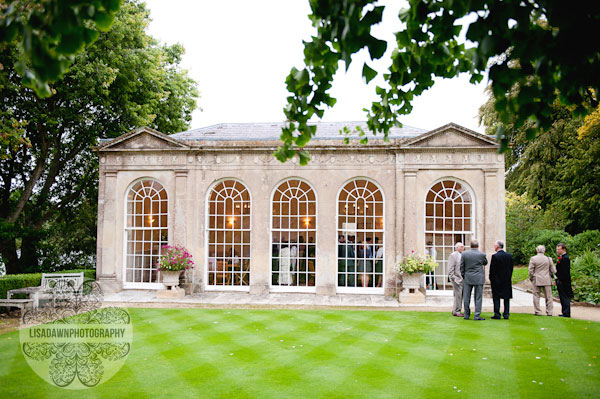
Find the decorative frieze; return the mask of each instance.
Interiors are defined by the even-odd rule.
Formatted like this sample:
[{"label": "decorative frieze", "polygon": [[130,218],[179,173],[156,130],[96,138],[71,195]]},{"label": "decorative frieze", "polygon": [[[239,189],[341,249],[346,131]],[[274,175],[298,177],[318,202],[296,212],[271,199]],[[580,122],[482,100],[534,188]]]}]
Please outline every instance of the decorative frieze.
[{"label": "decorative frieze", "polygon": [[[314,165],[324,166],[328,165],[345,166],[362,165],[367,166],[396,165],[464,165],[495,164],[503,162],[503,155],[498,154],[494,151],[484,152],[463,152],[421,151],[381,152],[377,153],[369,152],[355,152],[348,151],[339,153],[331,152],[312,152],[309,166]],[[214,153],[165,154],[107,154],[99,159],[101,164],[116,166],[173,166],[177,165],[189,167],[196,165],[211,166],[268,166],[285,165],[275,158],[272,153],[255,153],[249,152],[245,154],[225,153]],[[290,166],[298,166],[298,160],[296,156],[286,163]]]},{"label": "decorative frieze", "polygon": [[494,164],[503,162],[503,156],[498,154],[494,151],[480,152],[458,152],[452,151],[446,152],[438,151],[432,152],[430,151],[416,152],[411,151],[406,153],[398,153],[396,160],[396,164],[417,165],[469,165]]}]

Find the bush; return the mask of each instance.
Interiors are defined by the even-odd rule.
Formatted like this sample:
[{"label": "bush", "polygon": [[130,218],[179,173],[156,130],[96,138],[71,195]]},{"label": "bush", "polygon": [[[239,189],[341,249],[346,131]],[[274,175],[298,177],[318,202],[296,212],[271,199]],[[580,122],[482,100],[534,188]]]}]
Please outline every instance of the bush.
[{"label": "bush", "polygon": [[[32,273],[30,274],[19,274],[7,275],[0,278],[0,298],[6,298],[7,290],[29,287],[41,286],[42,273]],[[96,274],[96,269],[89,269],[87,270],[66,270],[61,273],[71,273],[84,272],[84,277],[95,280]]]},{"label": "bush", "polygon": [[536,247],[539,245],[544,245],[546,249],[546,255],[551,256],[556,264],[557,262],[556,246],[560,243],[564,243],[568,248],[572,247],[573,239],[568,233],[562,230],[541,230],[534,233],[521,250],[526,257],[528,259],[536,254]]},{"label": "bush", "polygon": [[587,251],[593,251],[600,250],[600,230],[589,230],[576,235],[573,238],[573,247],[570,252],[574,255],[579,255],[583,254]]},{"label": "bush", "polygon": [[576,258],[572,264],[572,285],[576,301],[585,302],[600,303],[600,256],[589,250],[588,250]]},{"label": "bush", "polygon": [[596,304],[600,303],[600,279],[594,278],[589,276],[581,275],[582,276],[577,276],[572,279],[572,285],[574,296],[574,300],[580,302],[596,303]]},{"label": "bush", "polygon": [[550,207],[550,209],[543,210],[538,204],[525,193],[520,195],[513,192],[507,191],[505,196],[506,212],[506,247],[508,251],[512,253],[515,264],[527,264],[529,261],[529,257],[535,254],[535,246],[532,251],[528,246],[529,239],[537,235],[539,231],[546,229],[549,230],[562,230],[567,225],[568,221],[566,213],[562,209]]}]

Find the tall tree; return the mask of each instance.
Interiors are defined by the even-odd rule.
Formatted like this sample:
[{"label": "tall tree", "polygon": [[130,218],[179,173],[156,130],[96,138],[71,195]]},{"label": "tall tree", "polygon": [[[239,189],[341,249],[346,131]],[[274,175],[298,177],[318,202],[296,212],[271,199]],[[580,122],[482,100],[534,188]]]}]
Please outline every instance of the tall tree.
[{"label": "tall tree", "polygon": [[[469,1],[409,0],[410,7],[398,14],[404,28],[395,34],[396,40],[387,71],[380,73],[366,62],[361,72],[367,82],[381,74],[385,83],[375,89],[379,98],[367,110],[367,125],[371,131],[387,133],[392,126],[399,124],[398,116],[411,113],[413,99],[434,85],[434,77],[451,78],[463,73],[471,74],[471,83],[480,82],[488,70],[498,118],[506,124],[513,118],[517,129],[532,120],[526,131],[527,138],[533,138],[539,130],[548,129],[552,124],[552,103],[557,96],[574,116],[582,115],[598,105],[596,93],[600,93],[600,41],[584,39],[594,37],[600,29],[600,2],[588,2],[583,6],[573,6],[570,2],[546,0],[491,0]],[[367,49],[372,60],[382,59],[387,49],[387,43],[371,34],[372,27],[381,21],[385,6],[375,5],[376,0],[310,0],[312,12],[309,16],[317,32],[304,46],[304,66],[300,69],[293,68],[285,81],[291,94],[284,111],[289,123],[282,130],[282,144],[275,155],[283,162],[297,154],[303,164],[309,159],[303,148],[315,133],[316,127],[308,122],[313,116],[322,117],[327,107],[334,106],[336,99],[329,94],[334,75],[343,60],[347,70],[352,61],[352,55],[363,49]],[[505,149],[509,141],[500,128],[495,133]],[[521,88],[516,96],[507,96],[516,84]],[[460,34],[464,27],[466,31],[467,45]]]},{"label": "tall tree", "polygon": [[[0,165],[0,252],[7,266],[7,273],[13,273],[38,268],[50,251],[45,247],[59,242],[51,236],[69,231],[69,222],[79,211],[79,207],[95,206],[97,179],[97,157],[92,148],[100,138],[114,137],[135,127],[146,125],[167,133],[184,130],[188,127],[198,94],[195,83],[179,66],[183,49],[180,45],[166,46],[160,44],[145,32],[149,19],[149,12],[142,2],[131,0],[122,5],[111,31],[101,34],[97,40],[78,55],[68,73],[51,88],[54,94],[50,98],[41,99],[20,84],[21,77],[12,65],[18,57],[17,45],[11,46],[0,54],[0,63],[6,67],[0,72],[0,95],[4,104],[8,105],[11,118],[23,124],[24,136],[30,145],[11,146],[4,149],[7,156]],[[94,228],[78,228],[79,232],[91,232]],[[96,223],[92,218],[84,218],[85,223]],[[90,237],[82,237],[76,242],[85,242]]]},{"label": "tall tree", "polygon": [[583,118],[573,117],[569,109],[557,101],[552,104],[552,126],[539,133],[536,139],[532,141],[527,139],[528,124],[518,127],[512,122],[502,123],[494,106],[496,101],[491,95],[487,102],[480,109],[480,118],[489,133],[499,128],[503,130],[511,145],[506,155],[506,189],[521,194],[525,193],[548,214],[563,213],[570,222],[567,226],[567,230],[572,233],[577,233],[587,229],[598,229],[600,225],[600,167],[597,160],[600,156],[600,124],[583,125]]}]

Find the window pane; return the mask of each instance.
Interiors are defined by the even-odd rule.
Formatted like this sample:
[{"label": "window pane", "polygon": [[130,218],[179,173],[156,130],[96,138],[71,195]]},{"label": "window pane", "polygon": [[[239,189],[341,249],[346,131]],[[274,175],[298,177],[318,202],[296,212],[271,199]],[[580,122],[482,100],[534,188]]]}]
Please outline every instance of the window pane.
[{"label": "window pane", "polygon": [[[316,241],[316,197],[312,188],[308,183],[297,179],[288,179],[279,185],[275,190],[271,207],[272,211],[272,284],[278,286],[315,286],[314,274],[311,278],[307,258],[311,250],[314,256]],[[315,262],[311,261],[311,266],[314,272]],[[307,242],[314,245],[308,247]]]},{"label": "window pane", "polygon": [[128,192],[125,210],[127,219],[125,234],[127,238],[127,243],[125,247],[126,263],[125,282],[130,283],[154,283],[159,282],[159,274],[156,269],[156,264],[163,245],[167,244],[168,220],[168,200],[166,191],[158,181],[150,179],[144,179],[134,184]]},{"label": "window pane", "polygon": [[[209,226],[207,226],[209,243],[209,249],[206,262],[209,273],[207,284],[211,286],[248,286],[250,282],[249,272],[250,264],[250,231],[242,231],[251,229],[251,204],[248,190],[241,182],[234,180],[226,180],[215,185],[209,194],[212,204],[209,210]],[[215,272],[211,274],[211,268],[214,268]]]},{"label": "window pane", "polygon": [[363,288],[383,287],[384,265],[385,259],[383,255],[384,240],[384,211],[383,194],[375,182],[363,179],[356,179],[347,183],[341,191],[338,200],[338,276],[337,283],[338,287]]}]

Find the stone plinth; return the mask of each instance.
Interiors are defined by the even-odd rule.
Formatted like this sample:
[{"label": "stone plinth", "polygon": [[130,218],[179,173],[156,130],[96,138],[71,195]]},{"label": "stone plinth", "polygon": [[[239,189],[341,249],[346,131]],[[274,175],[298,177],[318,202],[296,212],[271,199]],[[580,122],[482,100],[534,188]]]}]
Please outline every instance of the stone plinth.
[{"label": "stone plinth", "polygon": [[411,293],[407,290],[403,290],[400,294],[399,298],[399,302],[405,304],[424,304],[426,301],[426,296],[423,291],[419,289]]},{"label": "stone plinth", "polygon": [[159,299],[182,298],[185,296],[185,290],[181,288],[177,287],[173,287],[170,289],[160,290],[156,292],[156,297]]}]

